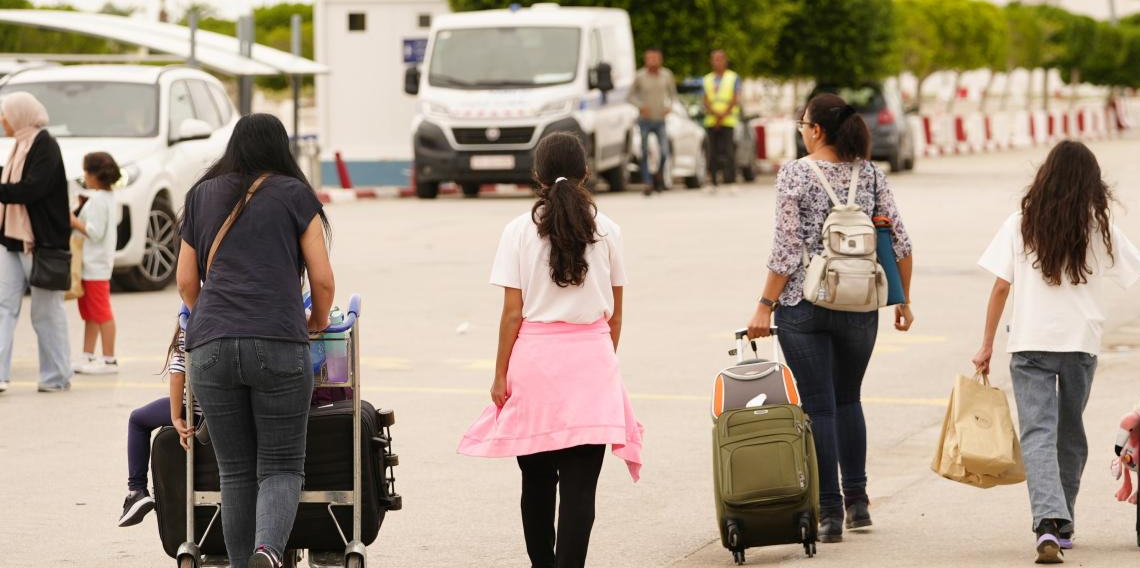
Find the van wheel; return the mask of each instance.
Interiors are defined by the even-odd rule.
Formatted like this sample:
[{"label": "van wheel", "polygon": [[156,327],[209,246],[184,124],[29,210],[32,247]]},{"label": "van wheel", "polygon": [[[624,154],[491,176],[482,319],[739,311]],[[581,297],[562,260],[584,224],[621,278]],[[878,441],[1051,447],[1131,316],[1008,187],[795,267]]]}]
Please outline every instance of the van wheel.
[{"label": "van wheel", "polygon": [[461,183],[461,189],[464,197],[469,198],[474,198],[479,196],[480,190],[482,184],[476,183]]},{"label": "van wheel", "polygon": [[138,266],[133,267],[128,271],[114,277],[115,283],[127,291],[155,291],[165,289],[174,279],[176,274],[179,239],[176,214],[167,198],[160,196],[154,200],[147,217],[143,258]]},{"label": "van wheel", "polygon": [[608,186],[611,192],[621,192],[625,190],[626,186],[626,179],[624,163],[622,165],[603,172],[602,175]]},{"label": "van wheel", "polygon": [[416,181],[415,192],[418,198],[425,199],[435,199],[438,195],[440,186],[439,182],[422,182]]}]

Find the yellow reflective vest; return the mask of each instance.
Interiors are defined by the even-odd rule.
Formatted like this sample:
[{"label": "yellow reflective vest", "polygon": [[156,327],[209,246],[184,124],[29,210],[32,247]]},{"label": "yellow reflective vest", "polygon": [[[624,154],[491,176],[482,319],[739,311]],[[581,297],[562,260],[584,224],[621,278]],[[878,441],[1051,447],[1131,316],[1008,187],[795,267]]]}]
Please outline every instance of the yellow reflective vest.
[{"label": "yellow reflective vest", "polygon": [[[738,77],[736,73],[730,70],[725,70],[718,87],[716,83],[716,73],[709,73],[704,78],[704,85],[705,95],[711,109],[717,114],[722,113],[729,108],[735,95],[735,88]],[[731,128],[737,126],[740,110],[738,103],[726,117],[722,120],[722,126]],[[713,127],[716,123],[715,116],[711,113],[706,115],[704,122],[705,127]]]}]

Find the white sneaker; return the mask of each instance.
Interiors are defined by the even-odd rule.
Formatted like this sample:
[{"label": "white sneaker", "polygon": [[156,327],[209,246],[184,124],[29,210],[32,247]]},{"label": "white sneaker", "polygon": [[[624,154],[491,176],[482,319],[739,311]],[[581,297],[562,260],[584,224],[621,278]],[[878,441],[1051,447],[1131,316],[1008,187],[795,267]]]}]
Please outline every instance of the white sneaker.
[{"label": "white sneaker", "polygon": [[108,363],[96,361],[82,365],[75,371],[82,374],[99,375],[118,374],[118,363]]},{"label": "white sneaker", "polygon": [[6,391],[9,387],[9,382],[7,381],[0,381],[0,393],[2,393]]},{"label": "white sneaker", "polygon": [[80,356],[80,362],[74,365],[73,370],[76,373],[83,373],[85,368],[98,364],[100,361],[98,358],[85,356]]}]

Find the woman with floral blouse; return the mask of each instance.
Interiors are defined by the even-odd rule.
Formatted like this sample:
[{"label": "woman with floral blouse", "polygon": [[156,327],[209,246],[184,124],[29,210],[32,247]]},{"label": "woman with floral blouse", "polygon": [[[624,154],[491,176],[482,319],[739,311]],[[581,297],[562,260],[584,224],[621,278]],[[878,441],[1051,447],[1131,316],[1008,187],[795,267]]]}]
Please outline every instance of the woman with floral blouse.
[{"label": "woman with floral blouse", "polygon": [[803,407],[812,420],[819,466],[821,542],[841,542],[845,515],[848,530],[871,526],[866,471],[867,432],[860,400],[861,384],[877,338],[878,312],[857,313],[836,311],[814,305],[804,299],[805,259],[823,252],[822,227],[832,207],[828,195],[809,162],[814,162],[842,202],[846,202],[852,175],[859,175],[855,201],[870,217],[885,217],[893,227],[892,244],[897,258],[907,302],[895,307],[895,328],[904,332],[914,323],[908,300],[913,261],[910,242],[884,173],[870,161],[870,132],[864,119],[844,99],[828,93],[813,97],[797,124],[810,155],[781,168],[777,181],[775,234],[766,286],[748,328],[750,337],[765,337],[771,334],[773,311],[786,360],[797,379]]}]

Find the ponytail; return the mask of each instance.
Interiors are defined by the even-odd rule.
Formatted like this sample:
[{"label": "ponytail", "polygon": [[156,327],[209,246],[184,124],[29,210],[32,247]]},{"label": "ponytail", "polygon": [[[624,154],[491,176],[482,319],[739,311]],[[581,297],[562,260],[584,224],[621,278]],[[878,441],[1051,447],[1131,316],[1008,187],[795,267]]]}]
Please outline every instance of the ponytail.
[{"label": "ponytail", "polygon": [[843,161],[866,160],[870,158],[871,144],[871,136],[869,127],[865,120],[856,110],[836,94],[824,93],[811,98],[806,108],[812,122],[819,125],[824,133],[827,143],[834,146],[838,157]]},{"label": "ponytail", "polygon": [[535,176],[539,186],[537,193],[539,198],[532,210],[532,219],[536,225],[540,236],[549,240],[551,247],[549,263],[551,279],[560,287],[579,286],[584,282],[589,269],[586,254],[587,248],[597,241],[595,216],[597,211],[590,192],[585,183],[588,178],[584,148],[578,138],[568,133],[553,133],[542,139],[535,151]]}]

